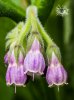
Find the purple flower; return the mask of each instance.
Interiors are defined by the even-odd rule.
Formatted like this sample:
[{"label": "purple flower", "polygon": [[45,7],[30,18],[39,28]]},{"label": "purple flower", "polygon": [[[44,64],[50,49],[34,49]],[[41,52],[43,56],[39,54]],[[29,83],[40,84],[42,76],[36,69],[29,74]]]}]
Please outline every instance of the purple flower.
[{"label": "purple flower", "polygon": [[26,73],[25,75],[24,73],[24,68],[23,70],[24,67],[23,66],[24,62],[23,58],[24,60],[22,53],[19,54],[18,63],[16,63],[15,54],[14,56],[14,51],[12,51],[12,53],[10,57],[10,61],[8,65],[8,68],[6,74],[6,81],[7,85],[12,85],[13,84],[19,86],[23,86],[25,83],[27,79]]},{"label": "purple flower", "polygon": [[4,61],[7,65],[8,64],[10,55],[9,50],[4,57]]},{"label": "purple flower", "polygon": [[35,38],[32,45],[30,50],[27,54],[24,61],[24,65],[25,73],[32,74],[33,76],[33,80],[34,78],[34,74],[38,74],[39,75],[43,74],[44,68],[45,70],[45,61],[43,56],[41,52],[40,51],[40,45],[39,41]]},{"label": "purple flower", "polygon": [[49,85],[50,88],[52,85],[57,85],[58,86],[64,84],[68,84],[66,83],[67,77],[67,73],[64,68],[59,61],[54,52],[52,53],[52,57],[50,65],[49,65],[47,70],[46,77],[47,82]]},{"label": "purple flower", "polygon": [[6,81],[7,85],[11,85],[14,84],[18,86],[23,86],[26,81],[27,77],[24,73],[23,66],[21,65],[22,66],[17,66],[17,64],[13,64],[12,66],[11,63],[8,67],[6,75]]}]

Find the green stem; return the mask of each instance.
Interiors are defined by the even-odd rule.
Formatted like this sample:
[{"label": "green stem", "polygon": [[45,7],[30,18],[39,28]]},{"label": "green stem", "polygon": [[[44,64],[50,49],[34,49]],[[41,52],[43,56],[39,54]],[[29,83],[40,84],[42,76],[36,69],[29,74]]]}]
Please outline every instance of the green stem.
[{"label": "green stem", "polygon": [[29,31],[31,26],[33,27],[31,28],[33,32],[34,31],[38,31],[43,37],[47,43],[49,45],[53,45],[54,42],[52,40],[48,35],[41,24],[39,20],[40,19],[38,19],[36,14],[37,14],[35,7],[36,6],[29,6],[27,14],[28,16],[26,17],[28,17],[26,22],[22,29],[22,30],[19,36],[18,43],[21,43],[23,40],[25,36]]},{"label": "green stem", "polygon": [[41,34],[47,43],[49,45],[53,44],[53,41],[52,40],[48,35],[42,26],[38,18],[37,19],[37,24],[39,32],[40,34],[41,32]]},{"label": "green stem", "polygon": [[31,15],[31,22],[32,28],[32,32],[38,31],[36,20],[36,16],[35,15]]},{"label": "green stem", "polygon": [[25,38],[26,35],[29,31],[31,26],[33,27],[31,28],[33,32],[34,31],[37,30],[36,17],[36,7],[34,6],[29,6],[26,11],[26,15],[27,19],[25,25],[23,27],[19,36],[18,43],[22,43],[24,38]]},{"label": "green stem", "polygon": [[44,29],[39,20],[40,19],[38,19],[36,14],[38,14],[34,11],[36,10],[33,10],[30,15],[31,15],[31,19],[32,31],[38,31],[43,37],[47,43],[48,45],[52,45],[53,43],[52,39],[50,38]]},{"label": "green stem", "polygon": [[22,43],[25,37],[30,30],[31,25],[30,18],[27,18],[26,22],[22,29],[18,39],[18,42],[19,44]]}]

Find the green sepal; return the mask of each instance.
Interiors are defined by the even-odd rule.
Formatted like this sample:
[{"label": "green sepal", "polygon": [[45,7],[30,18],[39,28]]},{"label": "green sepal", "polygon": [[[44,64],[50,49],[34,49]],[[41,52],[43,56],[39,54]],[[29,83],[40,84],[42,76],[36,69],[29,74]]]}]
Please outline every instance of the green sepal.
[{"label": "green sepal", "polygon": [[46,51],[47,59],[50,61],[52,57],[52,56],[53,51],[61,63],[61,55],[59,47],[55,44],[52,45],[50,45],[48,46]]},{"label": "green sepal", "polygon": [[10,47],[9,51],[11,55],[12,51],[14,51],[14,55],[16,60],[16,63],[18,63],[18,60],[20,52],[24,55],[22,56],[25,56],[25,50],[22,45],[17,45]]},{"label": "green sepal", "polygon": [[17,39],[18,35],[20,35],[21,30],[24,24],[25,23],[21,22],[19,23],[18,23],[16,27],[9,32],[6,37],[7,42],[6,43],[6,50],[13,42],[17,41],[18,37]]},{"label": "green sepal", "polygon": [[6,37],[6,39],[16,38],[17,36],[20,32],[24,24],[24,22],[19,22],[16,27],[9,32]]}]

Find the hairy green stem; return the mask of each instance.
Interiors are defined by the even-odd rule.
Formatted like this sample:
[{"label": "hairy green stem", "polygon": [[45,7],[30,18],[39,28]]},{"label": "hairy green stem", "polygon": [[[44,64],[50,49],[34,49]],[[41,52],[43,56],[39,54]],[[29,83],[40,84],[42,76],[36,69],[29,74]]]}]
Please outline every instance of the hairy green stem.
[{"label": "hairy green stem", "polygon": [[48,35],[42,26],[38,18],[37,19],[37,24],[39,33],[41,34],[47,43],[49,45],[53,44],[53,41],[52,40]]},{"label": "hairy green stem", "polygon": [[19,44],[22,43],[25,37],[30,30],[31,25],[30,18],[27,18],[26,22],[22,29],[18,39],[18,42]]},{"label": "hairy green stem", "polygon": [[44,38],[48,45],[53,45],[54,43],[50,37],[48,35],[41,24],[39,20],[39,18],[38,20],[36,13],[37,15],[37,11],[35,6],[29,6],[27,11],[27,15],[26,16],[28,17],[24,26],[23,27],[21,32],[19,36],[18,43],[22,43],[23,40],[25,36],[29,31],[31,26],[32,26],[32,30],[30,31],[38,31],[42,36]]},{"label": "hairy green stem", "polygon": [[32,28],[32,32],[38,31],[36,20],[36,16],[35,15],[31,15],[31,22]]}]

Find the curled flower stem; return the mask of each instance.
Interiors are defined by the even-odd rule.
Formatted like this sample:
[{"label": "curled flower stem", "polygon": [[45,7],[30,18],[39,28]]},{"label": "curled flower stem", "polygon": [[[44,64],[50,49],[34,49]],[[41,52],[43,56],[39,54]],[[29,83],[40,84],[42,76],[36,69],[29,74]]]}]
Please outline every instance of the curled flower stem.
[{"label": "curled flower stem", "polygon": [[36,19],[37,15],[35,14],[37,14],[37,10],[35,6],[29,6],[26,11],[26,20],[25,24],[22,29],[18,39],[18,43],[22,43],[23,41],[23,40],[27,34],[27,32],[28,34],[32,25],[32,31],[36,31],[37,29]]},{"label": "curled flower stem", "polygon": [[52,46],[53,42],[51,38],[50,38],[44,29],[39,20],[37,16],[37,10],[35,6],[29,6],[27,10],[27,16],[26,14],[27,19],[25,25],[23,27],[21,32],[19,36],[18,43],[22,43],[22,42],[26,35],[29,31],[31,26],[32,26],[32,30],[30,31],[38,31],[43,37],[47,43],[47,44],[51,44]]},{"label": "curled flower stem", "polygon": [[37,16],[38,16],[37,11],[37,10],[36,6],[29,6],[27,12],[28,12],[27,15],[30,16],[31,21],[32,31],[38,31],[43,37],[47,43],[48,44],[53,44],[53,41],[52,40],[48,35],[41,24]]}]

